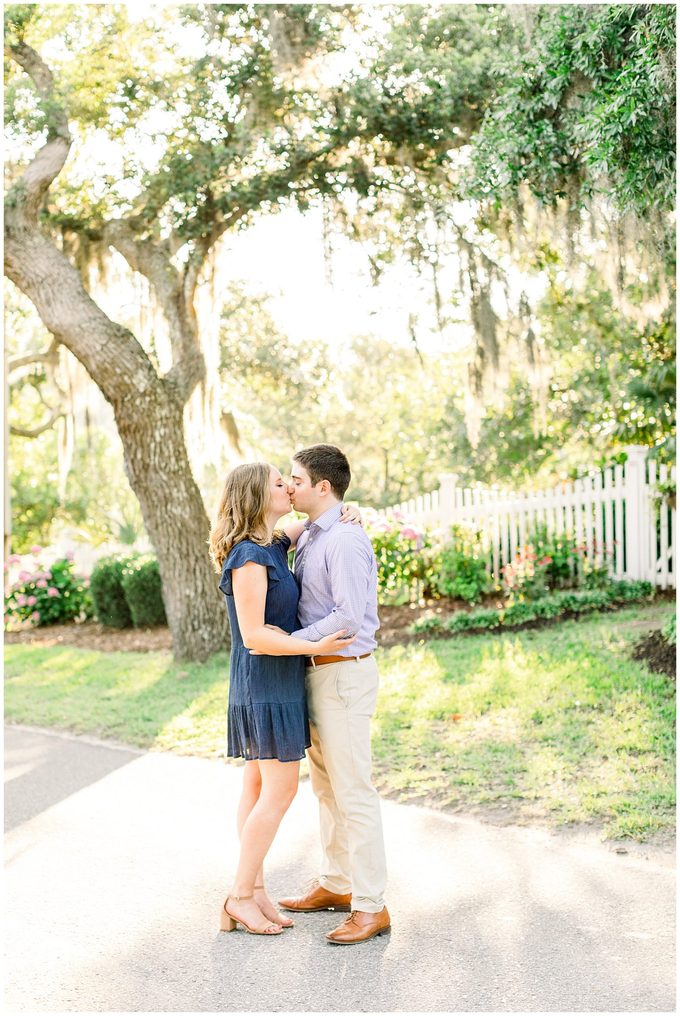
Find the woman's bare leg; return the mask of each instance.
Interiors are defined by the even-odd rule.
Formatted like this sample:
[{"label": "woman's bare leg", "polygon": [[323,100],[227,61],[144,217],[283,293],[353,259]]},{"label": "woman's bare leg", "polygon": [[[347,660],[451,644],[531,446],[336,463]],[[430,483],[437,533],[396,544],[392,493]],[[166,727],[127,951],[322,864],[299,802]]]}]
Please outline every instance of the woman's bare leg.
[{"label": "woman's bare leg", "polygon": [[[242,829],[247,819],[260,796],[262,781],[258,760],[252,760],[245,763],[242,794],[239,803],[237,814],[237,826],[239,838],[241,840]],[[295,923],[290,917],[281,914],[276,908],[267,894],[265,889],[255,889],[255,901],[266,918],[285,927],[292,927]],[[255,886],[264,886],[265,882],[263,867],[262,865],[256,875]]]},{"label": "woman's bare leg", "polygon": [[[231,896],[248,896],[254,893],[254,884],[261,884],[263,863],[283,817],[298,790],[299,762],[280,762],[276,760],[258,760],[261,785],[257,799],[246,815],[247,808],[257,786],[257,780],[248,772],[247,794],[245,775],[244,780],[243,809],[239,804],[239,813],[245,816],[240,830],[241,846],[238,866],[231,892]],[[254,900],[246,900],[237,903],[232,898],[229,902],[229,912],[253,926],[261,925],[264,915]]]},{"label": "woman's bare leg", "polygon": [[262,783],[258,759],[245,762],[242,791],[237,811],[237,831],[240,839],[243,826],[259,797]]}]

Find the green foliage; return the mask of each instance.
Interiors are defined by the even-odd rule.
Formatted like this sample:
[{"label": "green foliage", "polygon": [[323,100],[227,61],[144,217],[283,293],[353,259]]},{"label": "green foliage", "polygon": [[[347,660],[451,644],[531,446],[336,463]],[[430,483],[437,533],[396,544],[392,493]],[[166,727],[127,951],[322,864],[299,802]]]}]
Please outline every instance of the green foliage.
[{"label": "green foliage", "polygon": [[574,536],[566,532],[549,532],[546,524],[542,523],[533,528],[529,538],[529,542],[537,558],[545,561],[547,584],[553,589],[573,584],[578,584],[584,570],[585,547],[578,545]]},{"label": "green foliage", "polygon": [[610,585],[610,562],[613,548],[594,546],[595,564],[588,559],[586,545],[578,543],[570,532],[550,533],[543,522],[528,535],[528,542],[503,569],[504,587],[510,601],[540,599],[550,590],[571,586],[581,586],[592,589]]},{"label": "green foliage", "polygon": [[[620,208],[666,208],[671,167],[673,14],[668,5],[545,5],[515,12],[511,5],[397,5],[382,16],[346,5],[195,5],[132,16],[123,5],[33,5],[9,7],[5,24],[46,56],[81,147],[52,186],[45,223],[78,235],[82,253],[105,221],[132,213],[139,240],[184,243],[191,259],[220,223],[234,230],[293,201],[303,209],[322,196],[344,229],[365,245],[375,280],[385,265],[406,255],[426,278],[436,277],[446,251],[463,267],[474,255],[487,270],[503,261],[505,234],[484,206],[499,202],[508,222],[515,195],[528,183],[546,204],[563,195],[575,207],[610,176]],[[235,406],[245,445],[283,466],[291,449],[280,420],[296,405],[295,441],[330,440],[345,447],[356,469],[350,497],[386,506],[436,486],[439,471],[454,469],[464,482],[550,480],[594,455],[607,457],[622,444],[641,441],[672,454],[674,399],[673,321],[631,325],[659,286],[664,271],[620,295],[636,312],[628,317],[616,308],[613,282],[596,270],[583,286],[566,266],[567,240],[548,236],[540,213],[520,269],[550,274],[551,290],[536,316],[550,384],[546,398],[528,378],[522,363],[510,362],[504,399],[486,392],[480,437],[474,448],[466,435],[469,349],[430,358],[415,346],[405,351],[371,335],[356,338],[337,362],[318,341],[298,348],[275,325],[262,300],[233,291],[223,318],[220,371],[225,409]],[[11,439],[18,547],[47,539],[50,517],[79,526],[93,541],[141,530],[139,513],[128,492],[99,491],[104,454],[79,447],[63,503],[59,505],[53,461],[26,465],[28,441]],[[47,115],[25,73],[8,60],[8,125],[13,154],[10,175],[20,172],[45,126]],[[448,293],[435,289],[438,327],[458,345],[464,319],[458,278]],[[38,377],[22,386],[21,400],[37,418],[42,390]],[[458,218],[457,199],[470,192],[483,199],[470,221]],[[499,343],[525,326],[511,319],[499,327]],[[334,55],[344,50],[349,62],[338,72]],[[103,466],[121,465],[119,449]],[[448,229],[456,240],[448,249],[442,239]]]},{"label": "green foliage", "polygon": [[50,429],[34,439],[11,435],[8,452],[10,464],[10,490],[12,514],[12,550],[24,554],[35,542],[45,546],[56,542],[64,528],[76,531],[79,537],[96,546],[105,541],[133,542],[145,533],[139,505],[131,490],[124,472],[121,448],[117,439],[100,428],[91,428],[88,432],[81,428],[76,431],[72,466],[67,476],[63,500],[59,495],[59,484],[56,464],[58,455],[56,430]]},{"label": "green foliage", "polygon": [[529,22],[524,43],[503,53],[500,63],[501,86],[475,142],[475,193],[492,196],[498,202],[516,193],[525,182],[542,202],[551,204],[561,197],[573,198],[574,188],[585,196],[597,189],[614,197],[620,208],[644,214],[650,207],[673,208],[675,161],[675,11],[671,4],[612,4],[608,5],[540,5],[525,15]]},{"label": "green foliage", "polygon": [[398,164],[398,158],[420,170],[435,168],[446,162],[450,149],[465,143],[481,120],[486,104],[494,92],[497,51],[514,33],[501,8],[468,4],[433,6],[409,4],[389,8],[389,27],[375,49],[375,57],[354,80],[349,91],[349,123],[357,135],[371,138],[374,146],[381,146],[387,165]]},{"label": "green foliage", "polygon": [[369,509],[363,511],[365,529],[372,543],[377,562],[379,603],[416,598],[430,592],[435,573],[433,542],[429,533],[407,522],[399,512],[378,513]]},{"label": "green foliage", "polygon": [[11,472],[12,535],[12,549],[21,554],[27,553],[32,545],[38,543],[46,546],[50,541],[50,529],[60,504],[55,478],[44,474],[38,475],[29,468]]},{"label": "green foliage", "polygon": [[446,542],[436,560],[435,588],[440,595],[455,598],[461,598],[470,603],[478,602],[481,597],[491,589],[492,583],[488,570],[489,564],[489,554],[483,543],[483,534],[460,526],[452,526],[451,541]]},{"label": "green foliage", "polygon": [[118,628],[130,627],[133,623],[132,616],[123,585],[123,580],[126,569],[135,559],[131,556],[112,555],[99,560],[92,571],[90,582],[95,614],[99,622],[109,627]]},{"label": "green foliage", "polygon": [[35,23],[40,16],[40,6],[32,2],[32,4],[14,4],[5,6],[3,24],[5,46],[16,45],[23,41],[26,30],[31,23]]},{"label": "green foliage", "polygon": [[411,628],[413,634],[444,632],[457,633],[462,632],[491,630],[518,626],[530,622],[608,609],[625,603],[649,600],[653,595],[653,588],[650,583],[641,581],[618,581],[599,589],[588,589],[557,592],[532,601],[524,600],[510,603],[508,607],[457,613],[445,620],[436,615],[418,620]]},{"label": "green foliage", "polygon": [[[523,483],[540,471],[547,477],[561,468],[564,477],[565,463],[610,465],[615,452],[630,442],[655,447],[666,462],[673,457],[675,426],[675,322],[671,311],[658,322],[641,327],[629,319],[615,305],[613,295],[594,270],[589,272],[584,287],[574,287],[570,273],[562,269],[550,273],[551,283],[537,311],[545,349],[552,366],[543,407],[526,385],[519,382],[508,389],[505,406],[501,412],[490,410],[482,425],[479,448],[465,457],[460,471],[464,478],[495,481],[507,476]],[[641,299],[640,294],[629,293],[632,303]]]},{"label": "green foliage", "polygon": [[[352,9],[344,5],[234,5],[174,8],[131,18],[125,5],[61,6],[44,9],[38,24],[27,26],[26,39],[40,52],[48,41],[59,40],[49,55],[61,99],[83,142],[97,134],[98,150],[86,175],[67,166],[53,190],[50,214],[65,226],[82,231],[92,218],[118,217],[134,208],[138,231],[159,238],[161,220],[190,244],[210,234],[218,216],[244,226],[254,210],[275,210],[280,201],[298,198],[302,205],[309,201],[308,189],[326,190],[339,171],[327,154],[343,144],[343,135],[327,117],[328,89],[298,73],[311,59],[322,58],[342,48],[341,32],[352,22]],[[32,89],[11,65],[10,80],[28,95],[23,103],[15,103],[10,128],[16,137],[26,137],[36,129],[35,104],[28,97]]]},{"label": "green foliage", "polygon": [[69,557],[56,560],[48,566],[42,565],[38,558],[41,549],[36,546],[34,566],[31,570],[20,572],[18,581],[12,584],[6,597],[5,614],[5,625],[10,627],[27,623],[39,626],[68,622],[77,619],[82,620],[91,615],[92,607],[87,580],[75,574],[73,560]]},{"label": "green foliage", "polygon": [[349,349],[345,351],[333,375],[333,381],[340,389],[334,394],[324,426],[330,440],[346,449],[353,467],[352,496],[380,507],[396,504],[421,491],[431,490],[438,486],[438,449],[433,437],[450,385],[449,363],[436,355],[428,357],[419,354],[415,349],[396,346],[383,338],[363,335],[354,338]]},{"label": "green foliage", "polygon": [[502,570],[505,591],[511,603],[518,601],[531,601],[541,599],[548,592],[548,571],[551,561],[549,556],[539,557],[530,543],[518,551],[512,561],[507,563]]},{"label": "green foliage", "polygon": [[662,630],[663,637],[668,644],[675,646],[676,644],[676,613],[674,612],[665,625]]},{"label": "green foliage", "polygon": [[671,308],[660,321],[644,330],[629,360],[629,378],[625,391],[624,414],[619,409],[616,432],[618,440],[657,446],[660,459],[673,463],[675,456],[676,365],[676,332],[675,307]]},{"label": "green foliage", "polygon": [[163,601],[160,575],[158,561],[153,557],[147,556],[129,560],[123,571],[121,582],[132,620],[133,625],[137,627],[155,626],[166,624],[167,620]]},{"label": "green foliage", "polygon": [[300,346],[280,331],[264,297],[250,294],[237,283],[230,290],[222,318],[220,375],[223,405],[233,407],[243,443],[257,448],[262,457],[287,469],[292,449],[290,434],[280,424],[295,406],[294,442],[297,447],[325,440],[345,448],[353,466],[349,498],[379,507],[398,503],[416,489],[432,489],[437,485],[438,447],[433,437],[450,382],[440,357],[419,357],[412,348],[399,348],[376,336],[356,336],[344,347],[341,359],[322,339]]},{"label": "green foliage", "polygon": [[[609,837],[624,835],[642,840],[658,829],[672,830],[674,818],[674,690],[670,682],[629,657],[629,647],[639,636],[641,622],[655,623],[660,608],[634,606],[615,615],[597,615],[548,629],[435,640],[380,651],[381,695],[372,721],[375,773],[379,788],[405,802],[453,809],[507,806],[504,812],[515,821],[535,823],[538,819],[550,829],[565,823],[592,822]],[[98,652],[66,645],[23,645],[6,646],[5,709],[8,721],[67,729],[153,749],[218,758],[224,755],[224,712],[228,691],[228,660],[222,652],[204,664],[174,664],[168,652],[122,653]]]},{"label": "green foliage", "polygon": [[[546,273],[551,282],[536,309],[546,373],[538,391],[527,382],[527,370],[511,363],[507,367],[509,378],[501,398],[485,400],[478,444],[473,448],[466,431],[464,385],[452,386],[432,427],[428,450],[438,464],[438,471],[454,470],[465,485],[476,483],[545,486],[567,478],[586,463],[605,468],[628,443],[647,445],[663,462],[673,461],[675,445],[675,322],[672,310],[651,324],[642,325],[622,312],[609,286],[595,269],[586,270],[583,284],[576,284],[574,272],[561,263]],[[626,300],[643,315],[643,300],[654,298],[649,287],[663,285],[659,272],[652,274],[642,293],[626,288]],[[447,364],[451,376],[462,377],[461,365]]]}]

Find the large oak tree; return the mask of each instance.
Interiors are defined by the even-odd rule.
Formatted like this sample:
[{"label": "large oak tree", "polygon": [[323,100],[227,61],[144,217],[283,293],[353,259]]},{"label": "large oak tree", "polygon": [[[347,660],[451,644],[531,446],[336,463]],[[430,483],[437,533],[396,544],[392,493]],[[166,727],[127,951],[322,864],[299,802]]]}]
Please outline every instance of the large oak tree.
[{"label": "large oak tree", "polygon": [[[185,438],[185,407],[198,388],[216,398],[217,371],[210,372],[197,317],[197,286],[209,256],[224,233],[242,227],[255,212],[270,212],[291,199],[304,208],[309,201],[353,191],[368,197],[395,190],[402,197],[413,181],[414,164],[421,175],[439,165],[448,148],[460,146],[475,115],[465,74],[459,89],[443,89],[438,98],[372,76],[373,55],[385,31],[379,20],[363,25],[364,57],[348,62],[343,49],[362,12],[345,5],[257,5],[233,4],[164,9],[132,23],[123,5],[51,8],[22,4],[7,9],[5,28],[9,68],[8,119],[15,146],[25,153],[11,169],[5,216],[5,273],[32,301],[48,331],[82,363],[112,407],[124,450],[126,471],[159,560],[165,604],[177,656],[202,659],[225,643],[225,618],[206,551],[209,522],[190,464]],[[106,257],[112,250],[123,256],[131,270],[144,276],[164,317],[172,349],[172,365],[165,372],[135,334],[102,311],[88,287],[87,259]],[[94,144],[104,139],[103,156]]]},{"label": "large oak tree", "polygon": [[[14,166],[5,204],[5,272],[30,299],[48,330],[82,363],[112,407],[124,450],[126,470],[159,560],[166,610],[177,657],[202,659],[223,646],[227,636],[225,612],[215,593],[215,579],[206,550],[209,520],[190,466],[184,431],[184,407],[197,386],[211,384],[201,346],[195,305],[198,280],[209,254],[221,236],[255,210],[288,196],[292,188],[309,186],[313,165],[325,160],[335,141],[308,135],[299,127],[306,113],[304,91],[289,83],[289,71],[321,47],[322,30],[331,34],[333,26],[303,10],[197,7],[170,27],[175,37],[163,45],[145,23],[130,24],[124,7],[60,10],[51,19],[34,4],[9,8],[6,20],[6,53],[22,75],[10,74],[8,101],[11,121],[33,152],[26,165]],[[165,318],[172,348],[172,366],[163,373],[135,335],[103,312],[91,295],[72,251],[89,248],[121,253],[132,270],[146,276]],[[75,185],[71,176],[60,190],[48,195],[72,152],[105,131],[125,148],[125,174]],[[184,54],[167,61],[182,29],[192,31],[204,50],[192,60]],[[54,57],[64,72],[61,80],[38,50],[35,39],[51,43],[56,33],[67,54]],[[138,158],[134,146],[154,143],[161,157]],[[155,76],[165,56],[166,76]],[[128,57],[116,62],[114,48]]]},{"label": "large oak tree", "polygon": [[[371,11],[344,5],[202,5],[158,9],[132,22],[123,5],[32,5],[6,8],[7,118],[18,160],[10,165],[5,217],[6,274],[30,298],[53,337],[77,357],[111,404],[124,448],[126,470],[158,555],[166,608],[178,657],[202,658],[225,644],[225,620],[206,552],[208,518],[190,466],[185,427],[186,407],[200,393],[205,404],[217,404],[219,355],[212,356],[197,313],[200,281],[221,237],[292,200],[302,207],[321,198],[338,209],[341,225],[366,244],[376,269],[396,251],[404,251],[433,271],[438,313],[440,302],[436,276],[438,252],[432,229],[452,238],[466,272],[470,316],[478,339],[469,382],[473,390],[497,357],[500,333],[489,295],[498,270],[481,235],[504,227],[481,210],[479,229],[457,220],[456,206],[467,196],[506,197],[507,168],[484,160],[489,150],[513,168],[508,202],[523,183],[536,189],[536,165],[527,162],[521,145],[563,117],[577,128],[565,151],[549,152],[549,162],[581,174],[579,145],[601,86],[586,45],[598,28],[625,92],[625,71],[640,51],[664,88],[666,36],[657,41],[648,5],[614,6],[610,21],[562,7],[536,24],[512,24],[502,5],[398,6]],[[146,280],[165,322],[173,362],[163,370],[150,345],[99,307],[86,266],[115,252]],[[519,155],[485,142],[510,119]],[[541,53],[559,54],[553,36],[578,55],[566,69],[560,56],[555,74]],[[470,148],[483,121],[477,187],[470,187]],[[520,303],[517,326],[529,341],[533,331]],[[538,54],[530,67],[519,66],[529,41]],[[193,431],[189,440],[212,442],[216,433]],[[512,71],[498,77],[499,59],[506,52]],[[216,293],[213,317],[217,339],[221,294]],[[652,100],[636,93],[641,118]],[[606,129],[620,106],[612,103],[603,122]],[[580,94],[585,94],[586,120],[577,116]],[[669,179],[666,155],[657,178]],[[512,86],[516,78],[536,102]],[[353,205],[342,204],[346,193],[357,197]],[[493,105],[499,79],[504,89]],[[637,163],[645,168],[644,144]]]}]

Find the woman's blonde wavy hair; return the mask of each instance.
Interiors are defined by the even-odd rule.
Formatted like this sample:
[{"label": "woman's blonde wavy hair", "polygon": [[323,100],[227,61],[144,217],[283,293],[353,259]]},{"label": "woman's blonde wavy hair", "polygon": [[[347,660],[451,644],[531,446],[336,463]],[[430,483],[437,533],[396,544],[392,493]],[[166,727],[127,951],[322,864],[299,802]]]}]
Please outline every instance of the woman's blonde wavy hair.
[{"label": "woman's blonde wavy hair", "polygon": [[216,571],[220,572],[227,556],[234,545],[246,539],[263,546],[270,545],[271,541],[267,524],[267,514],[271,503],[270,486],[271,465],[264,463],[257,462],[238,465],[227,475],[215,519],[212,525],[209,542],[210,552]]}]

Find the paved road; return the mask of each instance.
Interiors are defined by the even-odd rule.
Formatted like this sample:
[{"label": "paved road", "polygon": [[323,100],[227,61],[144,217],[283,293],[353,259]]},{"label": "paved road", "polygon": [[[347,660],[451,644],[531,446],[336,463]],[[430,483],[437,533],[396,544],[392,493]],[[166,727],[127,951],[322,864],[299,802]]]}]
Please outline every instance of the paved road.
[{"label": "paved road", "polygon": [[[339,920],[330,912],[299,918],[295,928],[274,939],[216,932],[217,913],[236,859],[232,820],[241,780],[238,769],[216,761],[134,750],[12,726],[6,730],[6,1011],[310,1012],[674,1011],[674,874],[671,859],[617,855],[596,844],[569,841],[535,830],[492,827],[411,806],[383,802],[390,875],[388,898],[394,926],[392,934],[355,947],[332,947],[323,937]],[[274,893],[292,892],[315,872],[317,810],[308,784],[303,784],[273,848],[268,879]]]}]

